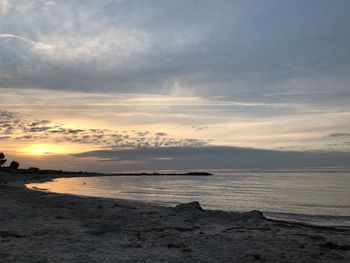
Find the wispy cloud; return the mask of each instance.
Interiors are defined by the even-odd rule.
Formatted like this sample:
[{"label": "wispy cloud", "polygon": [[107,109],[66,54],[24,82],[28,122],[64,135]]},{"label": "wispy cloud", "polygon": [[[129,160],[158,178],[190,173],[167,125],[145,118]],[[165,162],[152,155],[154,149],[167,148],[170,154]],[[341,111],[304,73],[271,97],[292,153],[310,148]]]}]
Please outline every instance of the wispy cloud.
[{"label": "wispy cloud", "polygon": [[12,34],[0,34],[0,40],[2,39],[11,38],[19,40],[24,42],[27,43],[32,46],[34,50],[41,51],[50,51],[54,49],[55,47],[52,45],[40,42],[36,42],[31,40],[24,37],[19,36]]},{"label": "wispy cloud", "polygon": [[350,133],[333,133],[329,135],[329,137],[334,138],[350,138]]}]

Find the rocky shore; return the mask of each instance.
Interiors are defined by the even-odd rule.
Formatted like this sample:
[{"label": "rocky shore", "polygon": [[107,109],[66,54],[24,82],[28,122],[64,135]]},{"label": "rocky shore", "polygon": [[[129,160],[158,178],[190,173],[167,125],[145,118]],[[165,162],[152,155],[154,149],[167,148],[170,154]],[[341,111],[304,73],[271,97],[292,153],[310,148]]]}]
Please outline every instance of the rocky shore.
[{"label": "rocky shore", "polygon": [[267,220],[260,211],[241,213],[203,210],[198,203],[181,204],[173,208],[160,207],[145,203],[123,200],[116,200],[38,192],[26,189],[21,177],[0,176],[0,209],[0,263],[23,262],[161,262],[350,262],[350,229],[317,227]]}]

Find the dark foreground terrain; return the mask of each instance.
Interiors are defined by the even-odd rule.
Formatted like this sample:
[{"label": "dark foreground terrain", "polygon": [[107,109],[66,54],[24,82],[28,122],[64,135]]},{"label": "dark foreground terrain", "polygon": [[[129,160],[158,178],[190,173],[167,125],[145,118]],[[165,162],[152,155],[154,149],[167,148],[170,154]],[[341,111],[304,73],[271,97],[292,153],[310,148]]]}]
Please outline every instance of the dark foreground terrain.
[{"label": "dark foreground terrain", "polygon": [[267,220],[259,211],[244,213],[231,213],[220,211],[203,211],[197,203],[180,205],[175,208],[160,207],[144,203],[122,200],[112,200],[56,194],[32,191],[24,188],[18,180],[17,185],[0,183],[0,262],[75,262],[79,263],[96,262],[350,262],[350,230],[346,229],[306,226],[298,224],[286,223]]}]

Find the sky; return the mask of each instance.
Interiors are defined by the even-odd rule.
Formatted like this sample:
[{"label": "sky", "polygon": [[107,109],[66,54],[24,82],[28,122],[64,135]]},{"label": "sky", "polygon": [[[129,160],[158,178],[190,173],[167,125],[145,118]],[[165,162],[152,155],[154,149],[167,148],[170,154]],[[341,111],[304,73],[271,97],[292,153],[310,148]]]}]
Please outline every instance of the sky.
[{"label": "sky", "polygon": [[268,0],[264,1],[252,0],[164,0],[160,1],[150,0],[62,0],[58,1],[36,0],[0,0],[0,150],[6,153],[9,159],[19,160],[22,167],[36,166],[46,168],[73,170],[88,170],[108,172],[144,170],[219,169],[282,169],[350,166],[350,6],[348,0]]}]

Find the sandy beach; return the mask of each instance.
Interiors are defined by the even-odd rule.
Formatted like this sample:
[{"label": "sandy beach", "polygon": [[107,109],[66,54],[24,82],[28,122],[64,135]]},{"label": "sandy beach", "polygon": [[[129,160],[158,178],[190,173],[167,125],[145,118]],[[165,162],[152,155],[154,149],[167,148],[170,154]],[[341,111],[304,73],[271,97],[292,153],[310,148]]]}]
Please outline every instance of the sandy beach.
[{"label": "sandy beach", "polygon": [[[131,201],[74,196],[34,191],[25,188],[23,183],[33,181],[32,176],[10,175],[1,174],[0,179],[0,248],[0,262],[8,263],[13,262],[350,262],[350,229],[309,226],[298,224],[268,220],[258,211],[242,213],[202,210],[198,203],[182,204],[173,208],[161,207],[145,203]],[[46,180],[55,177],[50,175]]]}]

